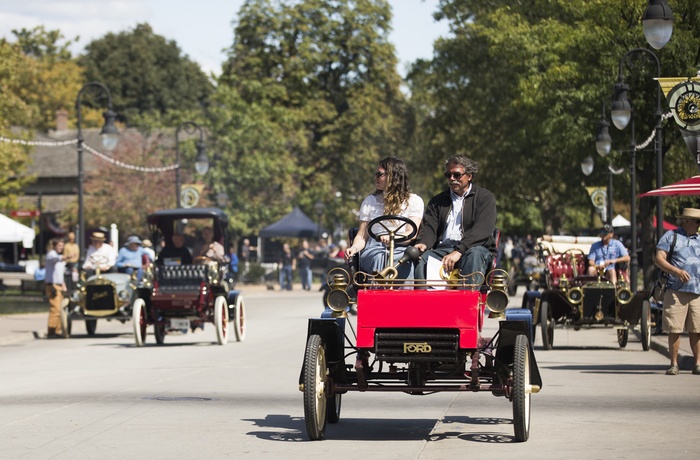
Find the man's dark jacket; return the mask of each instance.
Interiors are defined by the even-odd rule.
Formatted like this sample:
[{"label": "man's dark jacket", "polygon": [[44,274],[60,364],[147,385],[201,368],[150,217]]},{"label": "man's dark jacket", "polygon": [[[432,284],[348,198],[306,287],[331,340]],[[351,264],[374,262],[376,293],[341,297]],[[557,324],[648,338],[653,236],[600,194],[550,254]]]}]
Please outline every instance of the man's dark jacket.
[{"label": "man's dark jacket", "polygon": [[[454,249],[463,254],[472,246],[483,246],[489,249],[492,255],[496,256],[496,245],[493,237],[496,221],[496,203],[494,195],[488,190],[473,184],[471,189],[463,201],[462,216],[462,239]],[[449,189],[437,195],[430,200],[425,211],[419,233],[415,244],[422,243],[429,249],[434,249],[439,243],[445,231],[447,220],[452,204],[451,193]]]}]

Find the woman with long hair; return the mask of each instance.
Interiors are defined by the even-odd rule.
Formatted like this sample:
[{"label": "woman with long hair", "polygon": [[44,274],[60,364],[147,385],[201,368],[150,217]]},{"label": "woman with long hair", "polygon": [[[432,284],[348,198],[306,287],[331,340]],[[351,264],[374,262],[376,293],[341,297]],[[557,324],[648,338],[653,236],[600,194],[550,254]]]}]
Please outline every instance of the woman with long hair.
[{"label": "woman with long hair", "polygon": [[[407,168],[403,161],[395,157],[387,157],[380,161],[374,174],[375,191],[364,199],[361,205],[359,215],[359,229],[351,245],[345,252],[346,259],[351,259],[355,253],[360,252],[360,270],[369,273],[380,271],[387,266],[389,236],[380,234],[387,232],[380,225],[373,229],[374,233],[381,236],[379,241],[369,238],[368,223],[377,217],[385,215],[396,215],[406,217],[415,223],[417,229],[420,225],[423,216],[424,204],[422,198],[411,192],[410,180]],[[411,279],[413,275],[413,263],[404,263],[399,266],[397,278],[402,279]],[[397,244],[394,251],[394,262],[398,261],[404,254],[406,246]],[[411,230],[407,224],[398,233],[407,233]],[[393,228],[385,222],[383,223],[392,230],[403,224],[397,221]]]}]

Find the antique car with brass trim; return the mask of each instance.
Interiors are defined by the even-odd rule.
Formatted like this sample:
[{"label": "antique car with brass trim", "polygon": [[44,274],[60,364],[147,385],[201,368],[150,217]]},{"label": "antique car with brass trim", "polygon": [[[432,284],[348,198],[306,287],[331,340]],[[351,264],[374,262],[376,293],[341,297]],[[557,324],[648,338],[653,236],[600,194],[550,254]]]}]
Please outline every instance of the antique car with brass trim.
[{"label": "antique car with brass trim", "polygon": [[[80,272],[80,277],[74,290],[64,298],[61,314],[61,324],[64,337],[69,337],[72,332],[72,325],[74,321],[84,321],[87,333],[90,337],[96,334],[97,319],[116,320],[124,323],[132,319],[132,308],[134,304],[140,297],[147,296],[150,291],[151,280],[148,272],[139,282],[135,271],[132,275],[121,273],[101,273],[98,269],[95,275],[87,277],[84,271]],[[103,263],[95,259],[95,265],[99,266]]]},{"label": "antique car with brass trim", "polygon": [[[162,345],[168,332],[186,333],[203,327],[207,323],[214,323],[217,343],[224,346],[228,341],[232,323],[235,339],[242,342],[245,338],[245,309],[242,293],[230,286],[228,272],[229,264],[224,261],[204,256],[194,257],[192,261],[171,257],[159,257],[165,253],[161,251],[154,265],[152,276],[152,289],[145,295],[135,300],[132,313],[136,346],[143,346],[146,340],[148,326],[153,325],[156,344]],[[228,218],[222,210],[217,208],[181,208],[157,211],[151,214],[147,218],[153,241],[171,242],[175,233],[194,237],[194,233],[208,227],[213,231],[213,242],[217,242],[226,248],[228,244]]]},{"label": "antique car with brass trim", "polygon": [[[474,273],[464,276],[457,271],[447,275],[441,269],[439,279],[399,279],[396,268],[402,263],[410,263],[421,255],[417,249],[409,246],[404,256],[395,263],[393,256],[394,245],[409,241],[418,230],[411,220],[397,216],[380,216],[369,223],[369,235],[376,240],[387,234],[389,238],[387,264],[383,269],[372,273],[359,272],[357,256],[347,269],[334,267],[326,276],[330,289],[326,297],[327,307],[320,317],[309,319],[305,352],[299,379],[299,388],[303,395],[306,432],[309,439],[320,440],[326,436],[327,423],[339,423],[342,395],[351,392],[401,392],[411,395],[424,395],[439,392],[488,392],[512,402],[515,441],[525,441],[529,438],[531,394],[539,392],[542,385],[530,338],[531,316],[527,309],[508,309],[508,274],[502,270],[493,270],[488,274]],[[499,318],[493,337],[482,335],[488,310]],[[356,316],[347,316],[351,308],[356,309]],[[375,224],[384,230],[373,231]]]},{"label": "antique car with brass trim", "polygon": [[576,330],[593,327],[613,327],[616,331],[618,344],[622,349],[627,345],[630,331],[641,320],[640,332],[643,351],[649,350],[652,326],[650,306],[642,291],[633,295],[630,289],[627,274],[623,271],[618,271],[618,281],[616,286],[603,277],[604,269],[599,268],[596,275],[589,275],[587,271],[588,263],[587,257],[592,243],[601,240],[595,237],[555,236],[546,236],[539,239],[538,243],[545,266],[545,285],[541,292],[528,292],[523,299],[523,306],[531,310],[535,321],[533,336],[537,327],[541,330],[543,348],[550,351],[553,347],[555,326],[559,325]]}]

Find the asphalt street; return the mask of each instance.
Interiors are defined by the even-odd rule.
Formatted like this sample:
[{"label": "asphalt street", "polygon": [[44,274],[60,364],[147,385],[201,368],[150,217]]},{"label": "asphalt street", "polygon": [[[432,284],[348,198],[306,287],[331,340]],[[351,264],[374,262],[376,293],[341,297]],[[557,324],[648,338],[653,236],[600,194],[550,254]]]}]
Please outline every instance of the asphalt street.
[{"label": "asphalt street", "polygon": [[[700,421],[700,377],[685,372],[673,377],[663,375],[669,360],[659,352],[644,352],[634,335],[625,349],[618,348],[614,329],[555,329],[554,350],[545,351],[536,346],[536,356],[544,383],[541,393],[532,396],[532,427],[528,443],[513,443],[512,405],[504,398],[485,393],[440,393],[424,396],[387,393],[348,393],[343,400],[340,423],[329,425],[326,441],[308,442],[304,426],[302,396],[297,387],[306,336],[307,319],[321,314],[320,292],[245,290],[247,316],[247,340],[218,346],[211,324],[203,332],[167,335],[164,347],[156,345],[150,328],[145,348],[135,348],[131,323],[99,321],[96,336],[88,338],[82,325],[76,322],[72,339],[37,339],[46,329],[46,314],[0,316],[0,459],[249,458],[319,459],[324,458],[441,459],[480,455],[488,458],[549,459],[572,458],[694,458],[695,427]],[[486,321],[485,335],[496,330],[495,320]],[[654,340],[660,350],[667,336],[655,336]]]}]

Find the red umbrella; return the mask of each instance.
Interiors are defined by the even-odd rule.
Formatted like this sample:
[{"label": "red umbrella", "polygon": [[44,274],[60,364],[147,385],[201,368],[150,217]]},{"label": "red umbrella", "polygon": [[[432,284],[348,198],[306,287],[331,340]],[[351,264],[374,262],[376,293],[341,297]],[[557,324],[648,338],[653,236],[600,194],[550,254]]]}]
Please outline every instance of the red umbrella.
[{"label": "red umbrella", "polygon": [[700,175],[698,175],[678,182],[676,183],[661,187],[639,195],[640,197],[653,196],[663,196],[686,195],[700,195]]},{"label": "red umbrella", "polygon": [[[677,228],[677,226],[670,223],[664,220],[662,224],[664,230],[673,230]],[[656,216],[654,216],[653,219],[653,226],[656,227]]]}]

